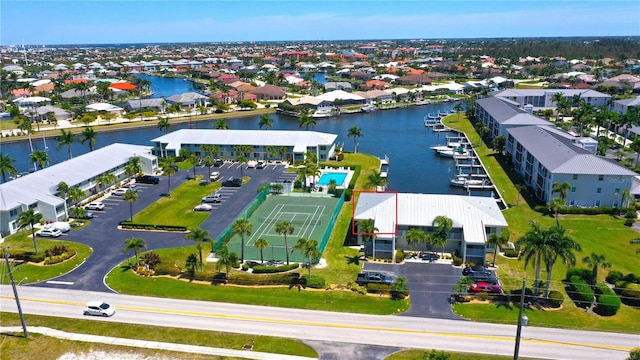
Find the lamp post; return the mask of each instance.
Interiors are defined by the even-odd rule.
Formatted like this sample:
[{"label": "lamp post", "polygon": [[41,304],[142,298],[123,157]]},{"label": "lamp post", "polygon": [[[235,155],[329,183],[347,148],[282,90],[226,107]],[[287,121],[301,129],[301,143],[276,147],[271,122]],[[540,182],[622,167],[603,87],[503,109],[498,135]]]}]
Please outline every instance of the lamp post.
[{"label": "lamp post", "polygon": [[523,279],[523,284],[521,292],[520,301],[518,320],[516,337],[515,342],[515,346],[513,359],[518,360],[521,334],[521,330],[523,325],[527,325],[529,319],[523,313],[524,300],[525,296],[526,284],[526,279]]}]

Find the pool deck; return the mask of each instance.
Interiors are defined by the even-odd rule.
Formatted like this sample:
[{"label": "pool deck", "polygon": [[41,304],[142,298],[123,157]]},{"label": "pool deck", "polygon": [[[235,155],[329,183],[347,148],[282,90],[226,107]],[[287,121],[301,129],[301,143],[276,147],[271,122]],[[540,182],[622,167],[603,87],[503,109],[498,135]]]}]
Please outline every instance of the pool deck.
[{"label": "pool deck", "polygon": [[[342,184],[337,184],[335,188],[343,189],[347,188],[355,172],[347,167],[330,168],[332,167],[325,167],[320,169],[320,174],[321,172],[320,178],[323,174],[338,173],[346,173],[346,176]],[[323,188],[323,192],[327,192],[328,185],[322,184],[315,184],[315,188]],[[308,176],[306,180],[309,187],[315,180],[313,176]]]}]

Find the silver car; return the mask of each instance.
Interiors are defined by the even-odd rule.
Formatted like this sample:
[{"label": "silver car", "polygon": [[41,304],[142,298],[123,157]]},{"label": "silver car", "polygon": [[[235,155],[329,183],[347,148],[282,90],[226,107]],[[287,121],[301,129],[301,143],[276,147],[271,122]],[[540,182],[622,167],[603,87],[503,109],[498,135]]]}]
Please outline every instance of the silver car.
[{"label": "silver car", "polygon": [[83,314],[88,315],[108,317],[115,315],[116,308],[104,302],[98,301],[91,301],[86,304]]}]

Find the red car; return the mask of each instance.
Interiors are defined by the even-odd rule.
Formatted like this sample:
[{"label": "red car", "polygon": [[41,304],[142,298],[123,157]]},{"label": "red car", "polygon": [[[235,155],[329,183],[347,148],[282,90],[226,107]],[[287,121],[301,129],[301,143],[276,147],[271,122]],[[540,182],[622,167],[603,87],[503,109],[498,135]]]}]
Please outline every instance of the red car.
[{"label": "red car", "polygon": [[473,284],[469,286],[469,291],[473,293],[482,293],[480,292],[489,293],[502,293],[502,288],[498,285],[491,284],[486,282],[479,282]]}]

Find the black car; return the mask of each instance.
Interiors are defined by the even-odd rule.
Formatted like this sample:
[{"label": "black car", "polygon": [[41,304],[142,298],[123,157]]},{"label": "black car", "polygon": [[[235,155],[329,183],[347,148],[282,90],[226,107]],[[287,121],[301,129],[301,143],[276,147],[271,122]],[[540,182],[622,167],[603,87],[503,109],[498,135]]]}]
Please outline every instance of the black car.
[{"label": "black car", "polygon": [[144,175],[136,177],[136,181],[137,183],[152,184],[158,184],[160,179],[158,177],[150,175]]},{"label": "black car", "polygon": [[491,271],[483,267],[473,267],[469,266],[464,268],[462,274],[466,276],[466,275],[475,274],[483,274],[492,275]]},{"label": "black car", "polygon": [[241,179],[230,177],[232,178],[230,178],[222,183],[222,186],[227,187],[239,187],[243,184],[242,183]]},{"label": "black car", "polygon": [[223,160],[219,159],[215,159],[214,164],[213,166],[215,167],[219,167],[223,165],[224,164]]}]

